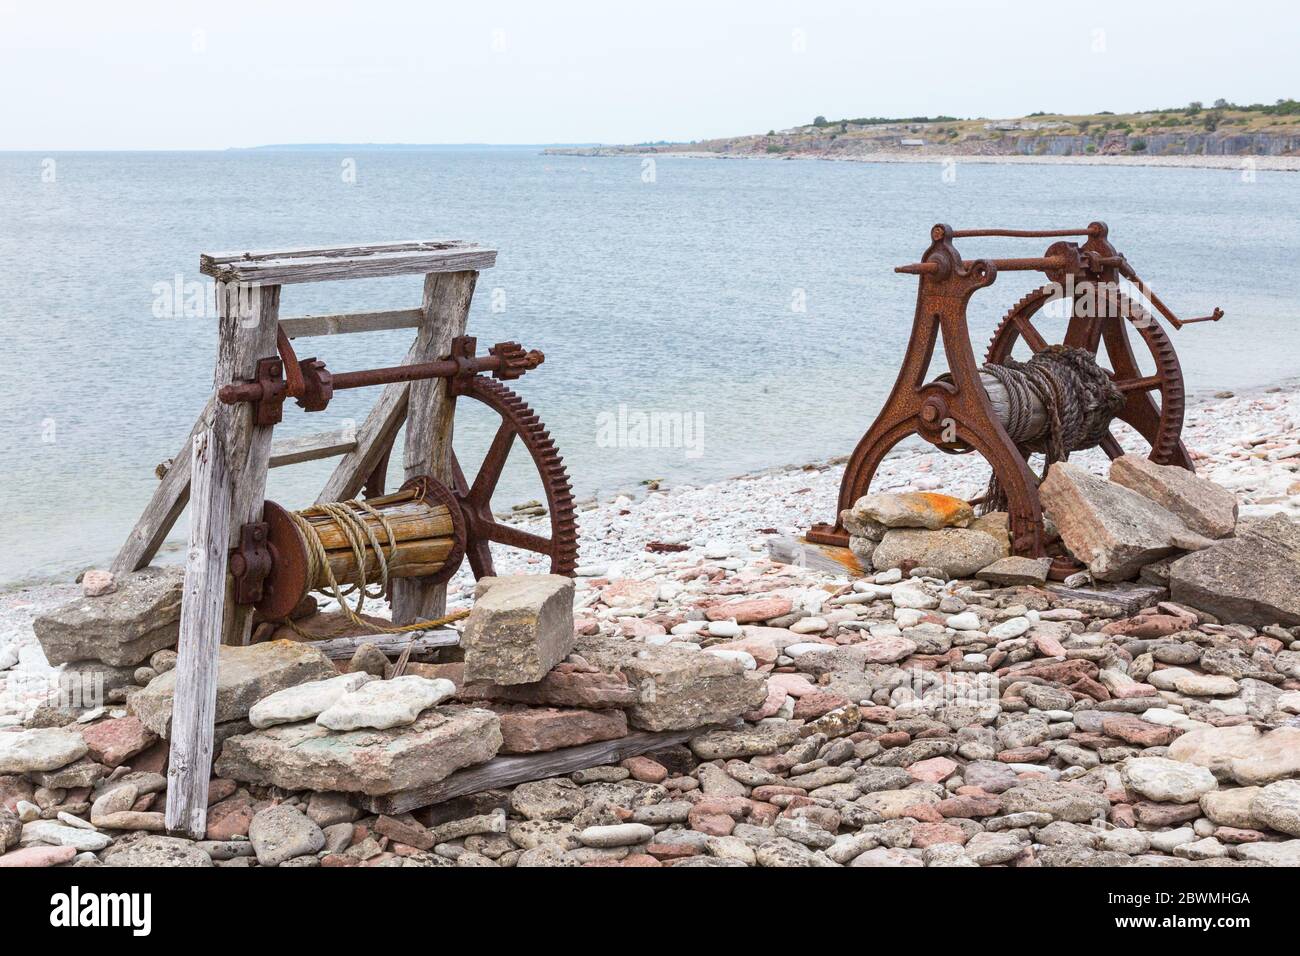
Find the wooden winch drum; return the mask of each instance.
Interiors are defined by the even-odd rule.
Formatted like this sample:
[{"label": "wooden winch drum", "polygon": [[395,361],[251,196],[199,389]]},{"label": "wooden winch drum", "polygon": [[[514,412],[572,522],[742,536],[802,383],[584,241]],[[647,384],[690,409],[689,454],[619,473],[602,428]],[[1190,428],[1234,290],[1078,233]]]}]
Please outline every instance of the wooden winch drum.
[{"label": "wooden winch drum", "polygon": [[[367,500],[367,504],[382,514],[392,529],[396,547],[391,546],[383,523],[361,509],[352,509],[383,548],[389,579],[421,577],[433,583],[443,583],[457,571],[465,555],[466,527],[461,508],[449,489],[430,477],[417,477],[406,482],[393,494]],[[264,503],[263,521],[267,524],[271,569],[264,582],[262,598],[254,607],[269,620],[284,619],[310,591],[329,588],[329,582],[323,568],[309,581],[311,564],[303,534],[286,508],[269,500]],[[335,580],[343,587],[358,578],[357,555],[346,535],[331,516],[314,514],[306,516],[319,536]],[[380,561],[367,537],[364,552],[366,581],[375,582],[381,579]]]},{"label": "wooden winch drum", "polygon": [[[1010,401],[1006,388],[997,378],[987,372],[979,371],[979,378],[996,417],[1004,426],[1008,426],[1011,418]],[[1030,395],[1029,400],[1030,426],[1035,435],[1042,436],[1048,432],[1048,412],[1036,395]],[[941,451],[951,454],[967,454],[976,451],[973,447],[963,442],[945,442],[939,441],[934,444]],[[946,382],[950,384],[952,379],[947,375],[942,375],[935,382]]]}]

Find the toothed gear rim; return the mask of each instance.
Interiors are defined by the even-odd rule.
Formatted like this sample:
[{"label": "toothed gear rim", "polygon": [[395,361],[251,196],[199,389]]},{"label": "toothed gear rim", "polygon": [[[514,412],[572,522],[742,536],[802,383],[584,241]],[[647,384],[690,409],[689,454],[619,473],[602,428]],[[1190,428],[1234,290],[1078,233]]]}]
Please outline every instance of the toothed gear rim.
[{"label": "toothed gear rim", "polygon": [[[1180,438],[1185,408],[1185,393],[1180,364],[1175,350],[1160,324],[1139,305],[1126,296],[1118,295],[1119,316],[1127,320],[1140,334],[1155,362],[1156,373],[1161,379],[1159,388],[1160,402],[1155,439],[1149,439],[1151,446],[1150,460],[1160,464],[1189,464]],[[1059,286],[1045,286],[1027,294],[1008,311],[994,333],[986,357],[986,362],[1002,364],[1010,357],[1017,340],[1024,338],[1019,323],[1031,324],[1033,316],[1058,292]],[[1130,402],[1118,417],[1126,422],[1132,403],[1147,393],[1142,392],[1130,397]],[[1090,350],[1095,356],[1101,347],[1100,343]],[[1108,448],[1107,455],[1115,457]]]},{"label": "toothed gear rim", "polygon": [[[495,411],[529,452],[542,481],[551,527],[550,540],[497,521],[491,510],[491,491],[505,462],[505,456],[495,463],[495,475],[485,497],[477,491],[482,475],[476,475],[473,487],[467,482],[453,453],[454,482],[452,490],[466,518],[468,539],[466,551],[476,578],[494,574],[488,541],[549,555],[551,559],[550,573],[571,576],[577,565],[578,539],[572,489],[564,464],[549,433],[535,412],[515,393],[487,376],[475,376],[460,397],[475,399]],[[495,438],[481,469],[490,468],[496,443]]]}]

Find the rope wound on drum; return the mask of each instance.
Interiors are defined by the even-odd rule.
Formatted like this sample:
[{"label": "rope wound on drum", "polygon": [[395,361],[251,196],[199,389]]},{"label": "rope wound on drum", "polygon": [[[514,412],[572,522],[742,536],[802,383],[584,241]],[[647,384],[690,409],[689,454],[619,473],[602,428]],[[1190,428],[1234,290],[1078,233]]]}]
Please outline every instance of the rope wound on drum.
[{"label": "rope wound on drum", "polygon": [[[1054,462],[1067,460],[1071,452],[1097,446],[1107,434],[1110,424],[1125,404],[1125,398],[1108,373],[1098,365],[1094,356],[1085,349],[1053,344],[1024,362],[1009,359],[1005,364],[985,364],[980,369],[1002,385],[1006,392],[1007,416],[1003,426],[1027,462],[1031,453],[1041,453],[1046,457],[1040,482]],[[980,512],[986,513],[1008,509],[1007,494],[993,475]]]}]

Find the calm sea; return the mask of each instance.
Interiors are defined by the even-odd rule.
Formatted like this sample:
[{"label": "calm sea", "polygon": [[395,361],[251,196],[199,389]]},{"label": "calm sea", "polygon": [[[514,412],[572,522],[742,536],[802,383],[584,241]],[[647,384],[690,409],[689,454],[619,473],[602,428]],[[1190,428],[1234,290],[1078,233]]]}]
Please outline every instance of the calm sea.
[{"label": "calm sea", "polygon": [[[498,265],[481,276],[469,327],[483,345],[510,338],[546,352],[546,365],[516,384],[554,433],[580,496],[635,490],[646,479],[697,483],[755,469],[848,453],[893,381],[910,326],[916,282],[890,271],[925,250],[929,225],[1049,227],[1108,220],[1114,242],[1177,312],[1197,316],[1220,304],[1228,318],[1173,334],[1192,390],[1242,389],[1296,375],[1300,301],[1293,286],[1300,264],[1300,174],[1176,169],[962,165],[945,177],[942,166],[768,161],[593,159],[545,156],[532,147],[158,153],[0,153],[0,312],[5,328],[0,365],[0,476],[0,583],[58,578],[109,559],[155,487],[154,465],[174,455],[212,386],[216,325],[200,294],[199,252],[420,238],[467,237],[499,249]],[[419,303],[419,278],[286,287],[282,315],[408,307]],[[393,332],[299,341],[300,355],[317,354],[337,371],[399,361],[411,336]],[[1033,284],[1024,274],[1004,276],[972,302],[972,327],[980,353],[1001,313]],[[317,431],[363,417],[375,391],[343,392],[325,413],[310,416],[289,405],[279,435]],[[293,507],[310,503],[331,465],[315,463],[275,471],[267,495]],[[965,255],[1038,255],[1044,242],[987,240],[962,244]],[[491,432],[486,416],[458,417],[458,448],[472,461]],[[654,414],[681,439],[674,447],[637,448],[639,415]],[[512,468],[496,502],[505,508],[536,493],[524,468]]]}]

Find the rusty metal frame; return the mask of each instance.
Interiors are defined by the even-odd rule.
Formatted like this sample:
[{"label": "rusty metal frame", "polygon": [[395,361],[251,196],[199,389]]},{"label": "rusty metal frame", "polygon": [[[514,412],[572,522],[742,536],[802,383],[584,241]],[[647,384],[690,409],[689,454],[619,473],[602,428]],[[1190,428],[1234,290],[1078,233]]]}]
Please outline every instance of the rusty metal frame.
[{"label": "rusty metal frame", "polygon": [[[1192,462],[1180,440],[1185,395],[1181,369],[1172,345],[1155,319],[1132,300],[1121,296],[1114,309],[1081,310],[1079,290],[1091,283],[1112,289],[1121,277],[1133,282],[1175,329],[1194,322],[1218,321],[1222,309],[1200,318],[1179,320],[1141,280],[1109,241],[1106,224],[1094,222],[1084,229],[1042,230],[981,229],[956,231],[944,223],[931,228],[931,242],[920,262],[898,267],[895,272],[918,276],[919,285],[911,338],[896,382],[879,415],[850,456],[841,485],[836,522],[814,525],[806,537],[813,543],[846,546],[849,538],[837,516],[868,492],[872,478],[887,453],[902,440],[915,434],[944,451],[978,451],[989,463],[1008,497],[1008,519],[1012,553],[1032,557],[1045,556],[1045,534],[1035,476],[997,417],[981,382],[967,323],[967,309],[972,294],[994,283],[999,271],[1043,271],[1051,284],[1025,297],[1007,314],[994,336],[986,361],[1004,363],[1019,338],[1037,353],[1050,344],[1030,322],[1034,314],[1073,280],[1076,292],[1063,342],[1096,353],[1104,343],[1117,385],[1127,396],[1119,415],[1150,442],[1152,460],[1193,470]],[[962,260],[953,239],[969,237],[1052,238],[1057,240],[1038,258]],[[1133,325],[1156,360],[1156,374],[1142,375],[1124,323]],[[927,381],[931,360],[941,337],[950,372],[936,380]],[[1122,453],[1117,441],[1109,434],[1101,445],[1112,459]],[[1159,391],[1162,402],[1157,406],[1150,392]],[[1064,240],[1087,237],[1082,245]]]}]

